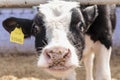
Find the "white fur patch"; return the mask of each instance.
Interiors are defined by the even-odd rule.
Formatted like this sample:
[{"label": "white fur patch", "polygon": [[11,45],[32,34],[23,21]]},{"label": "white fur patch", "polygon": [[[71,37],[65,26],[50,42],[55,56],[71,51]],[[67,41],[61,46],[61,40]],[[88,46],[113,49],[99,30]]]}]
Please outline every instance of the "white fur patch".
[{"label": "white fur patch", "polygon": [[84,63],[86,71],[86,80],[93,80],[93,72],[94,58],[95,57],[94,54],[95,56],[93,49],[94,43],[91,39],[90,36],[86,35],[85,36],[85,48],[83,52],[83,56],[82,60]]},{"label": "white fur patch", "polygon": [[[86,46],[84,50],[83,57],[83,59],[82,59],[84,62],[86,70],[86,80],[93,80],[93,70],[95,73],[95,80],[111,80],[110,66],[109,62],[110,63],[111,48],[110,46],[110,49],[108,49],[104,46],[106,45],[104,45],[98,41],[95,42],[95,43],[91,40],[90,36],[86,35],[85,36],[85,40]],[[92,67],[95,66],[95,68]],[[95,62],[94,60],[95,57]]]},{"label": "white fur patch", "polygon": [[95,70],[96,68],[95,73],[96,71],[95,75],[96,73],[95,77],[95,80],[111,80],[111,76],[110,65],[110,60],[111,52],[112,48],[110,47],[108,50],[103,44],[102,45],[99,41],[95,43],[95,47],[94,50],[96,54],[95,55],[96,59],[95,57]]},{"label": "white fur patch", "polygon": [[38,66],[43,67],[48,67],[47,62],[44,57],[44,50],[56,46],[64,47],[65,48],[70,49],[71,53],[71,55],[70,59],[66,64],[66,66],[72,66],[72,68],[66,72],[62,71],[64,72],[57,72],[53,71],[45,70],[49,73],[55,76],[60,77],[66,76],[68,74],[75,68],[79,66],[79,62],[78,57],[76,53],[75,49],[69,41],[67,37],[67,33],[68,33],[71,20],[71,13],[72,15],[71,9],[75,8],[79,6],[77,2],[73,2],[57,1],[52,1],[47,4],[43,4],[43,6],[41,3],[39,11],[44,15],[44,19],[46,30],[46,36],[48,44],[43,50],[39,58],[38,62]]},{"label": "white fur patch", "polygon": [[68,2],[64,1],[54,0],[55,1],[51,1],[47,4],[41,4],[40,6],[40,10],[39,8],[40,12],[42,12],[44,14],[48,21],[49,20],[50,20],[56,17],[59,17],[65,15],[67,13],[69,13],[72,8],[75,8],[79,6],[79,3],[75,2]]},{"label": "white fur patch", "polygon": [[88,57],[90,53],[88,52],[93,52],[92,49],[94,45],[93,39],[92,41],[90,37],[91,36],[85,35],[85,47],[83,55],[86,56],[88,55]]},{"label": "white fur patch", "polygon": [[54,37],[54,40],[63,40],[58,42],[63,42],[65,42],[63,41],[67,39],[65,38],[67,33],[68,32],[71,19],[71,9],[75,8],[79,6],[77,2],[70,2],[60,1],[54,0],[56,1],[52,1],[47,4],[40,5],[40,7],[39,11],[44,14],[45,18],[44,18],[46,29],[46,36],[48,40],[48,43],[51,42],[51,41]]}]

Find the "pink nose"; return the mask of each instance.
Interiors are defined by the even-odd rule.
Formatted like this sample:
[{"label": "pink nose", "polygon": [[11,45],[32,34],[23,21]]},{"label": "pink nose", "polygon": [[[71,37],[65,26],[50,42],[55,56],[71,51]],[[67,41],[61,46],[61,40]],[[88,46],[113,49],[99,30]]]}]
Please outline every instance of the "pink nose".
[{"label": "pink nose", "polygon": [[45,49],[44,53],[47,59],[50,60],[55,61],[61,59],[62,59],[66,60],[70,58],[71,53],[70,49],[62,47],[51,47],[53,48]]}]

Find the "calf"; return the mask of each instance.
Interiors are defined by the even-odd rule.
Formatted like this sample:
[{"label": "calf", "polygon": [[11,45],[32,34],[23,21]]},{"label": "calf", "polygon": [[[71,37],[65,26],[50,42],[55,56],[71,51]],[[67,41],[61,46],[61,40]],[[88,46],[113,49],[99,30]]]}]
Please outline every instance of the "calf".
[{"label": "calf", "polygon": [[[76,77],[75,68],[79,67],[79,61],[83,61],[86,69],[86,80],[93,80],[93,68],[95,72],[95,80],[111,80],[111,75],[109,63],[112,47],[111,49],[112,41],[112,37],[113,31],[115,27],[115,5],[100,5],[82,6],[77,2],[56,1],[51,1],[45,4],[41,4],[39,7],[38,12],[35,16],[33,20],[23,19],[12,17],[9,18],[4,21],[3,20],[3,25],[6,30],[10,33],[17,27],[21,27],[23,32],[25,36],[25,38],[32,36],[31,35],[35,36],[35,44],[36,50],[39,54],[38,64],[37,65],[42,69],[54,76],[69,80],[76,80],[75,75]],[[92,67],[95,66],[95,68]]]}]

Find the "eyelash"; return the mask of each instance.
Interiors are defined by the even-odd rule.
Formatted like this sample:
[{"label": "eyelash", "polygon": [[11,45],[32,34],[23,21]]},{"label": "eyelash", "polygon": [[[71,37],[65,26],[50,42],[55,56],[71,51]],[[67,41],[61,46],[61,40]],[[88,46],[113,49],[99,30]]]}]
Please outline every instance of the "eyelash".
[{"label": "eyelash", "polygon": [[79,22],[77,25],[77,29],[81,31],[84,31],[83,24],[83,22]]},{"label": "eyelash", "polygon": [[33,31],[34,35],[36,35],[40,32],[40,28],[38,26],[34,26]]}]

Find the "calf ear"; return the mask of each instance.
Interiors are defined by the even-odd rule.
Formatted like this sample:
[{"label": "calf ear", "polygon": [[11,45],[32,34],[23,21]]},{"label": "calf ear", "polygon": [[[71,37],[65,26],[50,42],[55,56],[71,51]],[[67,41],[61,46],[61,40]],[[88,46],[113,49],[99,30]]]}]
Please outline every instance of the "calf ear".
[{"label": "calf ear", "polygon": [[98,10],[97,5],[92,5],[94,6],[89,6],[84,9],[83,10],[83,14],[85,21],[86,25],[89,26],[92,24],[98,15]]},{"label": "calf ear", "polygon": [[12,30],[13,31],[16,27],[21,28],[24,34],[25,38],[32,36],[31,35],[31,30],[32,32],[31,28],[32,29],[33,20],[24,19],[12,17],[8,18],[7,19],[3,21],[3,26],[10,34]]}]

